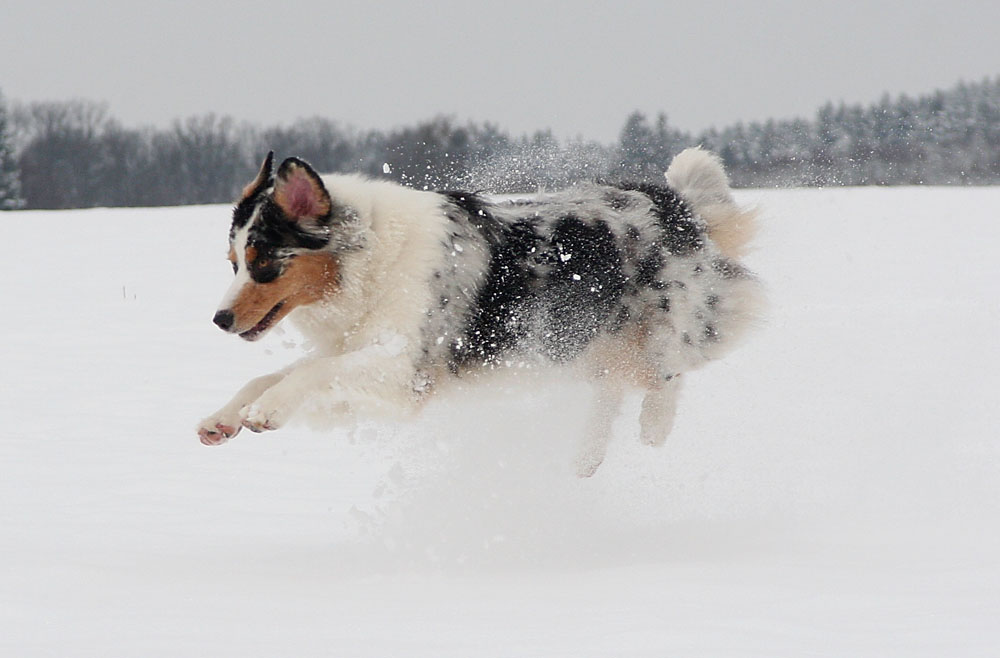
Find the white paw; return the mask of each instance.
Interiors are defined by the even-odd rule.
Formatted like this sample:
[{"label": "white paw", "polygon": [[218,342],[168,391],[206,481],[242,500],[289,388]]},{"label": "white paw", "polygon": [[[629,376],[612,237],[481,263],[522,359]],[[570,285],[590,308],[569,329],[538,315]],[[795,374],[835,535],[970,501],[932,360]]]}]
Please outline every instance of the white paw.
[{"label": "white paw", "polygon": [[220,412],[202,421],[198,427],[198,433],[201,443],[207,446],[221,445],[238,434],[241,429],[240,419]]},{"label": "white paw", "polygon": [[664,418],[657,418],[655,421],[647,418],[640,417],[640,440],[643,444],[654,447],[661,447],[666,441],[673,428],[674,422],[674,418],[672,414],[671,416]]},{"label": "white paw", "polygon": [[284,399],[282,395],[272,389],[266,392],[255,401],[244,407],[240,412],[242,426],[256,433],[275,430],[283,426],[299,404]]},{"label": "white paw", "polygon": [[274,430],[278,428],[279,424],[277,420],[277,410],[265,411],[258,405],[254,403],[243,408],[241,412],[242,420],[241,422],[242,426],[253,432],[258,433]]}]

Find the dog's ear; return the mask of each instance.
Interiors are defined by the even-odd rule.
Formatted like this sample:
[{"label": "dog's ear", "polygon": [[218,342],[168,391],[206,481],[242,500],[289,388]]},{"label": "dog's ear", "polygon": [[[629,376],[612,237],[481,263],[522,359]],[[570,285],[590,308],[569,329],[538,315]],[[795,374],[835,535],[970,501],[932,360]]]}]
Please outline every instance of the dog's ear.
[{"label": "dog's ear", "polygon": [[318,174],[305,162],[297,158],[292,157],[284,160],[278,169],[273,196],[275,201],[288,217],[294,221],[309,219],[321,220],[330,217],[332,209],[331,198]]},{"label": "dog's ear", "polygon": [[263,162],[259,171],[255,179],[245,186],[241,195],[241,200],[252,198],[269,187],[273,184],[273,166],[274,152],[270,151]]}]

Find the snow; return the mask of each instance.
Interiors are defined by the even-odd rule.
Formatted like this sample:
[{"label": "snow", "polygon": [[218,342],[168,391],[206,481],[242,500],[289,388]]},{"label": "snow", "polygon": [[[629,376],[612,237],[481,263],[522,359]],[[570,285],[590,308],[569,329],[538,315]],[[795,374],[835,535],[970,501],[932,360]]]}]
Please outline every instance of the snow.
[{"label": "snow", "polygon": [[607,460],[592,480],[571,476],[573,437],[581,432],[587,391],[581,383],[522,371],[434,401],[420,420],[318,431],[302,425],[263,435],[243,435],[219,448],[200,446],[193,427],[249,378],[297,359],[301,339],[289,330],[250,345],[216,330],[210,319],[232,275],[226,259],[227,207],[0,213],[6,247],[0,265],[7,311],[0,343],[0,410],[6,426],[0,449],[0,656],[35,656],[988,656],[1000,646],[1000,452],[996,392],[1000,389],[999,188],[740,191],[739,201],[761,206],[765,225],[750,263],[769,285],[769,319],[739,351],[687,379],[673,435],[660,450],[638,445],[637,399],[619,423]]}]

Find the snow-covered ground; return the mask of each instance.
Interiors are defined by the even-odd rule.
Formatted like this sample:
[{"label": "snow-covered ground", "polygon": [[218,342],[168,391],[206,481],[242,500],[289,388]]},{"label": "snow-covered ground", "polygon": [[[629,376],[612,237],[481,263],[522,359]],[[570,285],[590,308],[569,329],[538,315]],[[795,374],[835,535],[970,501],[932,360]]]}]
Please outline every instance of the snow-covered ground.
[{"label": "snow-covered ground", "polygon": [[770,656],[988,656],[1000,653],[1000,256],[1000,189],[839,189],[740,192],[740,201],[761,205],[765,225],[750,263],[768,283],[772,307],[767,322],[738,352],[687,379],[675,432],[661,450],[637,445],[637,399],[620,423],[606,463],[592,480],[577,480],[570,471],[573,436],[581,430],[587,391],[572,381],[492,382],[487,389],[436,400],[418,422],[317,431],[301,425],[271,434],[242,436],[219,449],[200,446],[193,427],[248,378],[296,358],[298,338],[288,332],[251,345],[216,330],[210,319],[231,275],[226,260],[227,207],[0,214],[3,248],[0,271],[6,308],[0,339],[0,656],[437,656]]}]

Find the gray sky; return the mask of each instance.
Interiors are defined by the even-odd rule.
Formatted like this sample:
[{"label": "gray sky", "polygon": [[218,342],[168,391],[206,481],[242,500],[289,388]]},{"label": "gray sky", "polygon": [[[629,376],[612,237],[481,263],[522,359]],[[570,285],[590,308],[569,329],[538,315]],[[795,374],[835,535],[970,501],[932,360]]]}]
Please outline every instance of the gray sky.
[{"label": "gray sky", "polygon": [[131,0],[35,0],[6,3],[0,15],[0,88],[9,101],[88,99],[108,101],[111,113],[128,125],[165,124],[175,118],[212,111],[266,125],[319,114],[363,128],[390,128],[445,112],[460,119],[490,120],[515,133],[550,127],[559,135],[612,141],[630,111],[667,112],[673,126],[691,130],[763,118],[810,117],[825,100],[872,103],[885,92],[918,94],[1000,73],[1000,2],[922,0],[862,2],[811,0],[550,2],[527,0],[482,3],[399,0],[342,1],[302,0],[220,2],[181,0],[148,3]]}]

